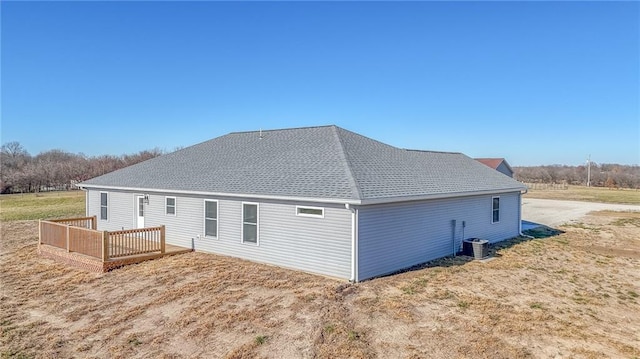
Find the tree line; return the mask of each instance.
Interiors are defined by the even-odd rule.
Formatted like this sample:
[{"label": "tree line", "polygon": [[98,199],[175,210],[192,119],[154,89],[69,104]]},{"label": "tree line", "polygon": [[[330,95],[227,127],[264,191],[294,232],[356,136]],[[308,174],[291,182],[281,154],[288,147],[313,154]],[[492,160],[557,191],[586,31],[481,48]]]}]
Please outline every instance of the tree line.
[{"label": "tree line", "polygon": [[[144,161],[162,155],[163,151],[156,149],[142,151],[134,154],[127,154],[119,156],[105,155],[89,157],[82,154],[75,154],[56,149],[42,152],[35,156],[30,155],[19,142],[10,142],[2,145],[0,155],[0,193],[22,193],[61,190],[76,189],[75,184],[100,175]],[[515,178],[522,182],[531,183],[563,183],[575,185],[586,185],[588,174],[587,166],[548,165],[548,166],[513,167]],[[640,166],[634,165],[604,164],[591,163],[590,180],[590,185],[598,187],[625,188],[640,189]]]},{"label": "tree line", "polygon": [[640,189],[640,166],[634,165],[604,164],[600,164],[592,162],[590,167],[590,173],[587,165],[576,166],[558,165],[537,166],[523,167],[513,167],[515,178],[522,182],[531,183],[565,183],[573,185],[586,185],[589,176],[591,186],[600,187]]},{"label": "tree line", "polygon": [[109,155],[94,156],[90,157],[82,154],[75,154],[56,149],[42,152],[32,157],[19,142],[9,142],[1,146],[0,159],[0,193],[23,193],[60,190],[77,189],[75,184],[94,177],[156,157],[163,153],[158,149],[147,150],[132,154],[127,154],[119,156]]}]

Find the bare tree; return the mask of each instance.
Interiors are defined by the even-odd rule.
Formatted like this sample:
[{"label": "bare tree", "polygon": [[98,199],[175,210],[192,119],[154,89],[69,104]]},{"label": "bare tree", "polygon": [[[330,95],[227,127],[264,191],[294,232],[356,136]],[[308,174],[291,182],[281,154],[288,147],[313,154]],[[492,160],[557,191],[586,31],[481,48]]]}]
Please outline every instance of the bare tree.
[{"label": "bare tree", "polygon": [[13,181],[19,177],[18,173],[22,167],[24,167],[31,159],[31,157],[23,146],[18,142],[10,142],[1,146],[0,151],[0,188],[1,194],[11,190]]},{"label": "bare tree", "polygon": [[[587,177],[587,171],[586,166],[582,165],[578,166],[554,165],[550,166],[514,167],[515,177],[522,182],[535,183],[561,183],[565,181],[569,184],[578,185],[586,185]],[[608,164],[600,164],[591,162],[591,185],[596,187],[629,188],[640,189],[640,166],[632,165]]]},{"label": "bare tree", "polygon": [[131,165],[156,157],[163,153],[160,149],[145,150],[135,154],[126,154],[121,156],[105,155],[93,157],[88,157],[83,154],[75,154],[57,149],[45,151],[33,157],[17,142],[10,142],[2,146],[1,154],[0,188],[2,193],[31,192],[70,189],[75,189],[74,184]]}]

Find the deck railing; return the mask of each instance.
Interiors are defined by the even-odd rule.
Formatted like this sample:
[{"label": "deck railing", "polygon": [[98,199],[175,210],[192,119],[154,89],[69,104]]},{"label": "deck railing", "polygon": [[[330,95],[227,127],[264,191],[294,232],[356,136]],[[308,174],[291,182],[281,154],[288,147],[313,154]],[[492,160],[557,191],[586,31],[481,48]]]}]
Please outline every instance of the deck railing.
[{"label": "deck railing", "polygon": [[136,229],[125,230],[108,232],[108,237],[110,245],[109,256],[111,258],[148,253],[155,252],[165,253],[165,230],[163,225],[159,227],[155,227]]},{"label": "deck railing", "polygon": [[104,232],[91,229],[69,226],[68,229],[68,237],[69,241],[68,252],[76,252],[98,258],[103,258],[103,247],[108,232]]},{"label": "deck railing", "polygon": [[82,217],[63,219],[55,219],[47,220],[50,222],[65,224],[73,226],[97,230],[97,216],[91,216],[89,217]]},{"label": "deck railing", "polygon": [[165,253],[165,226],[116,231],[98,231],[94,229],[96,221],[94,217],[75,218],[58,220],[40,220],[39,225],[39,243],[67,250],[67,252],[76,252],[100,259],[104,262],[112,258],[156,252]]},{"label": "deck railing", "polygon": [[67,248],[67,232],[69,226],[64,224],[46,221],[40,221],[39,226],[39,232],[40,244],[44,244],[49,245],[60,248]]}]

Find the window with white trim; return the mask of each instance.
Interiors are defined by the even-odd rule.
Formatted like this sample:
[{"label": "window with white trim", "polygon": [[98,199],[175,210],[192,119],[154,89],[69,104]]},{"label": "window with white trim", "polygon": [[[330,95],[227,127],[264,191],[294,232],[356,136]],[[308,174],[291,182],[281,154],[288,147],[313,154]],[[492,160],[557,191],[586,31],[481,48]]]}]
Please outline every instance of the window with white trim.
[{"label": "window with white trim", "polygon": [[205,200],[204,221],[205,237],[216,237],[217,239],[218,233],[218,202],[210,200]]},{"label": "window with white trim", "polygon": [[245,243],[258,244],[258,217],[259,213],[258,208],[258,204],[254,203],[243,203],[242,230],[242,242]]},{"label": "window with white trim", "polygon": [[100,192],[100,219],[103,220],[108,220],[108,193],[106,192]]},{"label": "window with white trim", "polygon": [[176,215],[176,197],[165,197],[165,205],[166,209],[165,211],[166,215]]},{"label": "window with white trim", "polygon": [[492,223],[498,223],[500,220],[500,197],[492,197]]},{"label": "window with white trim", "polygon": [[297,206],[296,207],[296,215],[299,216],[309,217],[324,218],[324,208],[317,207]]}]

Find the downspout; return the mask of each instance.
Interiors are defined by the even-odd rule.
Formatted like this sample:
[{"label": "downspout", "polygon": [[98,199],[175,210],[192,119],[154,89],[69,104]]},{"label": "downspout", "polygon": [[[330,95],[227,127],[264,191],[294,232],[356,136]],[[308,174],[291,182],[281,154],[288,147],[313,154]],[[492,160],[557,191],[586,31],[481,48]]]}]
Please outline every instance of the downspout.
[{"label": "downspout", "polygon": [[525,189],[523,193],[522,191],[519,196],[519,206],[518,210],[519,228],[519,235],[526,238],[530,239],[534,239],[536,238],[528,235],[525,235],[522,231],[522,195],[527,193],[529,189]]},{"label": "downspout", "polygon": [[89,191],[84,188],[81,187],[81,191],[82,189],[85,193],[85,216],[89,216]]},{"label": "downspout", "polygon": [[350,281],[354,283],[359,281],[358,280],[358,232],[357,228],[358,222],[358,213],[356,208],[354,208],[348,204],[345,204],[345,208],[351,211],[351,272],[351,276]]},{"label": "downspout", "polygon": [[519,230],[519,234],[523,236],[522,231],[522,193],[520,193],[518,198],[519,198],[518,216]]}]

